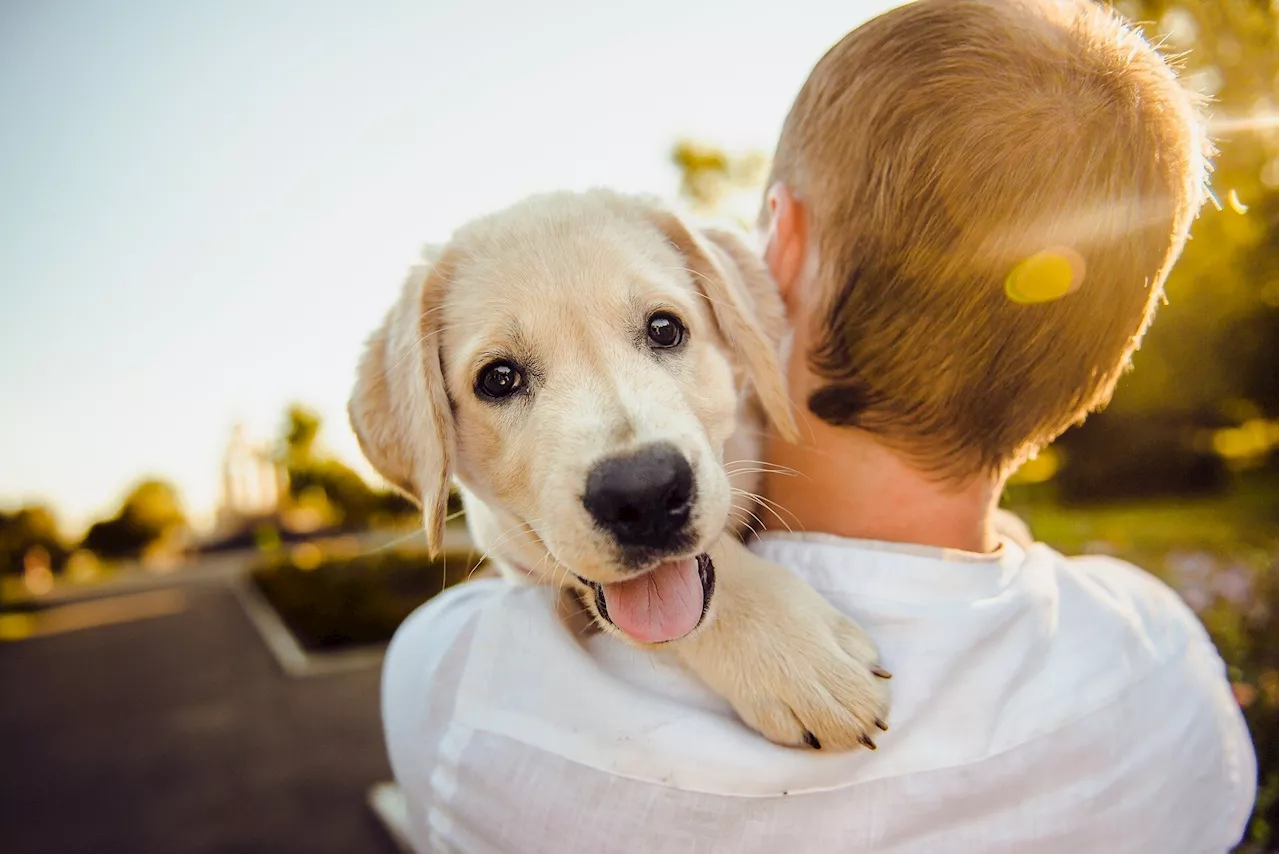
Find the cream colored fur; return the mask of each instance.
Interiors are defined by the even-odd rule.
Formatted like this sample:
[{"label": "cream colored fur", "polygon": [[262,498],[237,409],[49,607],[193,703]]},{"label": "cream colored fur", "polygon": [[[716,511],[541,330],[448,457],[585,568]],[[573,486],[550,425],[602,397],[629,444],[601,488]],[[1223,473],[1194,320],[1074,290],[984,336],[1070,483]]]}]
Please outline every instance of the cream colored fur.
[{"label": "cream colored fur", "polygon": [[[631,574],[616,562],[614,545],[585,512],[581,497],[587,471],[599,459],[659,441],[674,444],[693,465],[697,499],[691,519],[699,552],[711,555],[718,580],[709,611],[697,631],[662,646],[732,704],[745,722],[779,744],[800,745],[813,738],[831,750],[867,745],[887,715],[888,693],[874,646],[861,630],[790,572],[754,557],[737,538],[756,506],[759,440],[766,416],[783,436],[794,437],[795,427],[776,352],[785,325],[781,302],[760,261],[730,233],[692,229],[658,203],[604,191],[539,196],[465,226],[408,275],[401,297],[368,343],[350,405],[351,422],[369,460],[392,482],[422,503],[427,540],[433,551],[441,546],[449,483],[459,484],[473,539],[511,579],[584,589],[576,576],[606,585]],[[536,375],[536,390],[500,406],[474,392],[478,372],[496,356],[516,357]],[[657,358],[642,345],[645,319],[658,309],[679,315],[689,334],[677,358]],[[600,628],[634,644],[595,612],[592,595],[580,597]]]}]

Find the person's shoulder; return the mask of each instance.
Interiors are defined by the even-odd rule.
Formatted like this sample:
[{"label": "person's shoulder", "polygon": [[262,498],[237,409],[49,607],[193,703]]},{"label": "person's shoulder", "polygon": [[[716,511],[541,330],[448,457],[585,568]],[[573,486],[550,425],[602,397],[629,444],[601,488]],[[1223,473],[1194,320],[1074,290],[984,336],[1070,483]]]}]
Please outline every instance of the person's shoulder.
[{"label": "person's shoulder", "polygon": [[1113,744],[1122,732],[1126,749],[1110,769],[1113,774],[1130,776],[1134,785],[1154,775],[1169,780],[1161,800],[1171,809],[1212,809],[1216,817],[1200,831],[1214,839],[1202,850],[1222,850],[1238,839],[1250,812],[1256,781],[1256,766],[1250,738],[1231,686],[1226,666],[1199,617],[1167,583],[1137,566],[1104,554],[1066,557],[1042,543],[1027,547],[1025,568],[1039,569],[1038,578],[1053,580],[1041,586],[1051,593],[1059,651],[1052,669],[1080,709],[1076,726],[1079,736],[1089,742],[1101,738]]},{"label": "person's shoulder", "polygon": [[514,584],[499,577],[466,582],[445,590],[413,611],[397,629],[383,658],[382,689],[384,723],[388,730],[400,730],[401,716],[413,716],[423,706],[429,692],[439,699],[452,686],[456,687],[458,673],[468,657],[477,625],[482,617],[497,610],[504,619],[520,613],[549,611],[554,591],[549,588]]},{"label": "person's shoulder", "polygon": [[[1133,709],[1163,708],[1171,702],[1203,724],[1233,705],[1226,667],[1199,618],[1165,582],[1134,565],[1105,555],[1067,557],[1043,543],[1032,543],[1021,556],[1011,586],[1041,636],[1043,654],[1022,698],[1030,711],[1051,697],[1063,711],[1058,724],[1134,714]],[[1160,725],[1134,736],[1149,740],[1170,736]],[[1026,724],[1026,732],[1039,732],[1046,722],[1034,719]]]},{"label": "person's shoulder", "polygon": [[502,578],[486,578],[460,584],[443,591],[419,607],[406,618],[396,631],[387,650],[384,665],[384,674],[396,675],[401,668],[407,666],[420,674],[431,671],[447,653],[466,641],[467,635],[481,614],[490,609],[503,609],[515,612],[536,608],[544,608],[553,592],[550,588],[514,584]]},{"label": "person's shoulder", "polygon": [[[1091,555],[1068,558],[1051,551],[1056,567],[1060,617],[1075,639],[1072,648],[1092,651],[1091,659],[1105,658],[1109,671],[1125,685],[1128,702],[1179,711],[1165,715],[1169,723],[1182,722],[1168,731],[1171,741],[1187,741],[1195,729],[1205,741],[1205,750],[1223,750],[1237,771],[1253,759],[1246,731],[1233,693],[1226,665],[1200,618],[1167,583],[1136,566],[1109,556]],[[1156,738],[1159,727],[1152,726],[1151,735]]]},{"label": "person's shoulder", "polygon": [[500,579],[483,579],[448,588],[435,596],[412,612],[397,629],[388,648],[386,658],[388,663],[399,661],[407,651],[416,658],[418,650],[428,649],[441,650],[455,642],[464,629],[484,607],[502,595],[504,584]]},{"label": "person's shoulder", "polygon": [[1061,595],[1087,609],[1093,619],[1122,621],[1160,652],[1176,655],[1189,644],[1212,644],[1200,620],[1174,589],[1153,574],[1131,563],[1106,555],[1065,556],[1042,544],[1036,544],[1028,551],[1053,564]]}]

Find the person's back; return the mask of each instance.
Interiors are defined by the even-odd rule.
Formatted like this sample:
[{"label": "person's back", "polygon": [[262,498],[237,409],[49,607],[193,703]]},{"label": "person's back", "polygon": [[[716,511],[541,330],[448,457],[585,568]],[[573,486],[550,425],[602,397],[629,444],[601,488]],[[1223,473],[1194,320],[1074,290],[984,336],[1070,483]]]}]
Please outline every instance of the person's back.
[{"label": "person's back", "polygon": [[896,672],[892,725],[876,752],[828,754],[777,747],[742,726],[723,703],[670,663],[598,635],[584,639],[555,617],[554,591],[484,580],[448,592],[410,619],[397,636],[386,661],[384,704],[389,753],[406,796],[418,850],[481,852],[827,852],[1222,852],[1239,839],[1250,811],[1255,770],[1249,738],[1223,675],[1223,665],[1194,616],[1165,587],[1134,568],[1104,557],[1068,560],[1039,544],[1025,549],[1008,540],[995,557],[806,535],[765,535],[756,551],[796,571],[869,631]]},{"label": "person's back", "polygon": [[793,106],[775,156],[765,256],[795,326],[787,371],[805,445],[769,440],[767,458],[800,476],[768,475],[767,493],[801,534],[765,533],[751,548],[796,572],[869,632],[893,677],[893,710],[877,751],[834,754],[784,749],[762,740],[666,658],[580,632],[557,616],[553,591],[484,581],[447,592],[405,623],[389,652],[383,681],[388,747],[421,850],[556,852],[708,851],[811,852],[1221,852],[1241,837],[1253,799],[1256,765],[1220,659],[1193,614],[1165,586],[1133,567],[1104,558],[1066,559],[1047,548],[996,536],[992,513],[1005,478],[1021,462],[1107,399],[1145,329],[1203,196],[1206,151],[1193,105],[1155,50],[1102,9],[1075,1],[925,0],[887,13],[850,34],[819,63]]}]

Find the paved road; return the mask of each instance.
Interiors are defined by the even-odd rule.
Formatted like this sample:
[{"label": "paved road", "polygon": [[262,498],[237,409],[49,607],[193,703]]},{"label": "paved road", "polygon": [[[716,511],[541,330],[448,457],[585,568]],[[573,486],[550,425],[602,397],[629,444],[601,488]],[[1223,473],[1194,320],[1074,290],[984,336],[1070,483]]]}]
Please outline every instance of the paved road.
[{"label": "paved road", "polygon": [[389,777],[378,721],[377,668],[299,679],[283,676],[226,586],[214,583],[181,588],[185,609],[180,613],[0,645],[0,848],[8,854],[111,852],[142,854],[177,852],[325,852],[391,854],[394,850],[363,801],[369,785]]}]

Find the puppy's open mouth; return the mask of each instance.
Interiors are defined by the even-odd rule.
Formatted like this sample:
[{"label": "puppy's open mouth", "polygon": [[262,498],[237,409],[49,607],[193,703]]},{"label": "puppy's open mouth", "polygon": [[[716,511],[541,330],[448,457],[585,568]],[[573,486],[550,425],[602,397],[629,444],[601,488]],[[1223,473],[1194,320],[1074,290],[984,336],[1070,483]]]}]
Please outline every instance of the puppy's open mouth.
[{"label": "puppy's open mouth", "polygon": [[700,625],[708,610],[715,587],[715,568],[709,556],[704,553],[696,557],[666,562],[643,574],[627,580],[603,585],[577,576],[594,594],[594,602],[599,615],[635,640],[646,643],[660,643],[684,637]]}]

